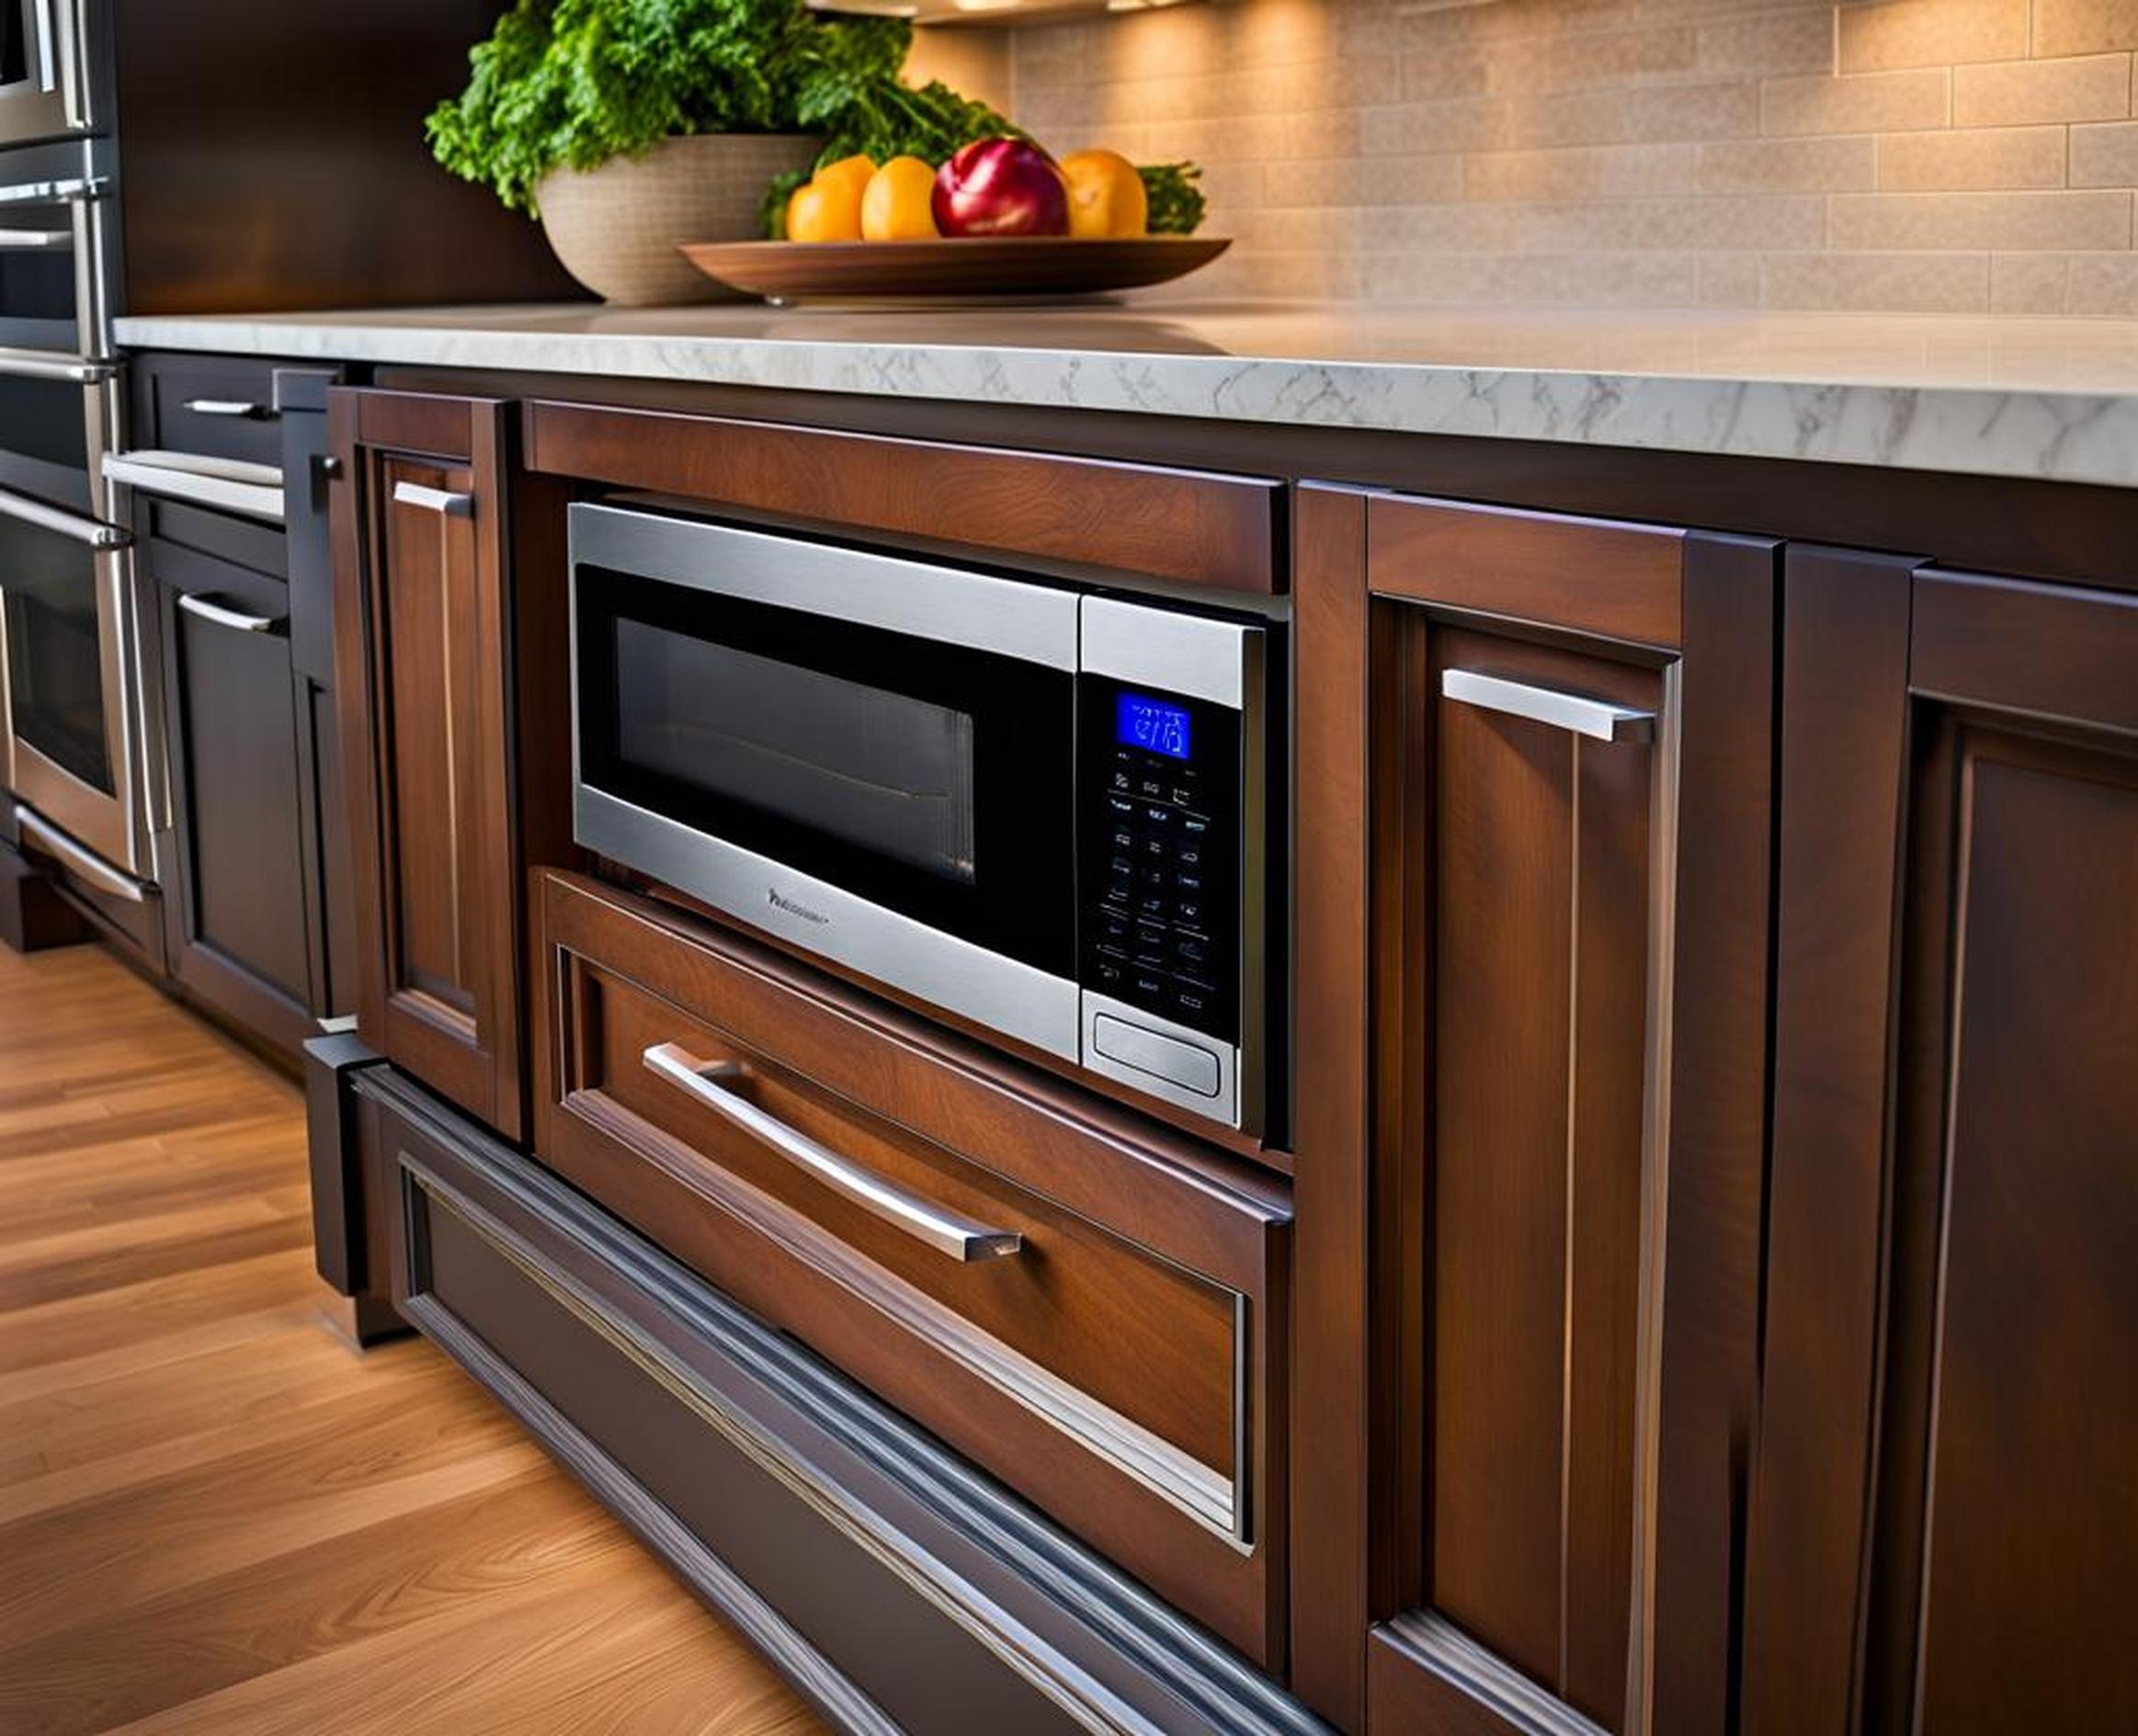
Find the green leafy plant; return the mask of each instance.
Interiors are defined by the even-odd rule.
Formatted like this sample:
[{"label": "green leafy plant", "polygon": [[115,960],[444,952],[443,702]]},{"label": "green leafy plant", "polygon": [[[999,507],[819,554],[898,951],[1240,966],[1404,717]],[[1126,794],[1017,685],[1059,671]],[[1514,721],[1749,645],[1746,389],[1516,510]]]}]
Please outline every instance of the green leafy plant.
[{"label": "green leafy plant", "polygon": [[614,155],[640,153],[670,135],[706,132],[810,131],[843,91],[874,81],[894,81],[911,40],[904,20],[870,17],[824,18],[795,0],[521,0],[471,54],[471,80],[462,94],[434,109],[426,125],[432,151],[447,169],[491,187],[508,207],[532,210],[534,186],[554,168],[591,169]]},{"label": "green leafy plant", "polygon": [[[533,212],[536,184],[557,167],[588,170],[615,155],[641,153],[671,135],[707,132],[804,132],[824,138],[819,165],[861,153],[880,162],[906,153],[938,165],[974,139],[1023,133],[1006,117],[938,82],[910,87],[899,76],[913,39],[911,24],[894,17],[817,15],[799,0],[521,0],[471,53],[470,85],[427,117],[426,132],[437,160],[458,176],[490,187],[506,206]],[[1192,164],[1143,167],[1154,233],[1191,233],[1205,206]],[[767,189],[762,210],[767,234],[780,234],[786,203],[803,176],[786,176]]]}]

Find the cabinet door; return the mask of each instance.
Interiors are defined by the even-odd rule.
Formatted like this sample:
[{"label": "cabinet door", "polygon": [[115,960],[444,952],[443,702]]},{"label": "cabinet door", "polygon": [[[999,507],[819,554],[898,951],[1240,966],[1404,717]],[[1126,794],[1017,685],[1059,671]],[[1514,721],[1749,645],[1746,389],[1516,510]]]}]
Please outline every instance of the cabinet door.
[{"label": "cabinet door", "polygon": [[[1302,504],[1300,1414],[1363,1417],[1357,1459],[1331,1469],[1342,1444],[1299,1437],[1298,1526],[1300,1684],[1339,1721],[1382,1730],[1719,1730],[1727,1724],[1730,1610],[1753,1391],[1766,1027],[1767,862],[1774,549],[1769,545],[1411,500],[1318,495]],[[1326,1356],[1312,1339],[1348,1332],[1355,1349]],[[1329,1620],[1329,1598],[1349,1600],[1348,1624]]]},{"label": "cabinet door", "polygon": [[173,789],[175,865],[165,907],[171,967],[186,987],[293,1057],[305,1038],[315,1034],[311,927],[317,893],[307,827],[307,779],[287,622],[287,586],[277,579],[167,541],[151,540],[144,559],[157,588],[164,660],[163,686]]},{"label": "cabinet door", "polygon": [[1766,1390],[1746,1594],[1746,1730],[2128,1730],[2138,1726],[2138,1658],[2128,1640],[2138,1595],[2138,598],[1980,578],[1880,557],[1792,550],[1788,581],[1778,954],[1777,1091]]},{"label": "cabinet door", "polygon": [[335,494],[336,698],[358,925],[358,1030],[368,1043],[474,1115],[517,1139],[523,1118],[517,943],[521,902],[515,863],[508,708],[513,680],[505,582],[504,406],[490,401],[339,389],[330,394],[330,421],[339,466]]}]

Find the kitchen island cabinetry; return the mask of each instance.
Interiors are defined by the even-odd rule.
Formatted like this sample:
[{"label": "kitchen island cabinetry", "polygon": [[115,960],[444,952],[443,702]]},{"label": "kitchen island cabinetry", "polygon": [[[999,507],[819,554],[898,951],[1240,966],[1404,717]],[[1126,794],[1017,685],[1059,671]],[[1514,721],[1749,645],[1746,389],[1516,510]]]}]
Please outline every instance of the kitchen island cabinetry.
[{"label": "kitchen island cabinetry", "polygon": [[1771,542],[1320,489],[1302,500],[1298,575],[1302,688],[1325,698],[1302,715],[1301,907],[1300,1330],[1348,1348],[1300,1365],[1302,1413],[1358,1415],[1359,1430],[1301,1442],[1294,1638],[1300,1684],[1325,1710],[1379,1730],[1720,1729],[1726,1715],[1730,1589],[1754,1385],[1764,1086],[1768,793],[1776,548]]},{"label": "kitchen island cabinetry", "polygon": [[1898,558],[1792,549],[1785,605],[1774,1122],[1764,1407],[1748,1545],[1744,1729],[1755,1732],[1814,1730],[2127,1729],[2138,1722],[2138,1674],[2125,1628],[2138,1585],[2138,1517],[2130,1475],[2138,1433],[2138,597],[2009,582]]}]

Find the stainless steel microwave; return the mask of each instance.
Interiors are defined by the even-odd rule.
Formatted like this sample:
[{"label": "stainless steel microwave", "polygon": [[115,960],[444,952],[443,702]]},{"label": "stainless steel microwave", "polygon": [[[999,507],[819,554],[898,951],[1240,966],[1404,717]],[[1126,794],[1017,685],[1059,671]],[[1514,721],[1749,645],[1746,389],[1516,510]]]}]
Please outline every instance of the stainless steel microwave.
[{"label": "stainless steel microwave", "polygon": [[1272,983],[1282,756],[1274,739],[1272,623],[1006,577],[790,536],[629,508],[583,504],[571,507],[575,833],[579,843],[790,944],[970,1022],[1230,1127],[1264,1130],[1280,1040]]}]

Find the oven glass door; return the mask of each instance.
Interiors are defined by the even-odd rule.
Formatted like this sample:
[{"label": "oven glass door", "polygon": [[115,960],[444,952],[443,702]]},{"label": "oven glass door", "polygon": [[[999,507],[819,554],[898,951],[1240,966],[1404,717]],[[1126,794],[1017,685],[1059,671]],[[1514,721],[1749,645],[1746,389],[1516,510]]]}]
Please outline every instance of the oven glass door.
[{"label": "oven glass door", "polygon": [[1062,979],[1075,978],[1074,673],[990,650],[582,562],[574,569],[580,783],[940,932]]},{"label": "oven glass door", "polygon": [[4,646],[8,735],[6,763],[10,789],[17,797],[108,860],[137,875],[144,870],[143,848],[134,821],[135,782],[130,753],[127,601],[129,565],[121,534],[0,495],[0,646]]},{"label": "oven glass door", "polygon": [[110,365],[44,362],[0,351],[0,488],[86,516],[108,517],[106,490],[100,472],[116,410],[116,388]]}]

